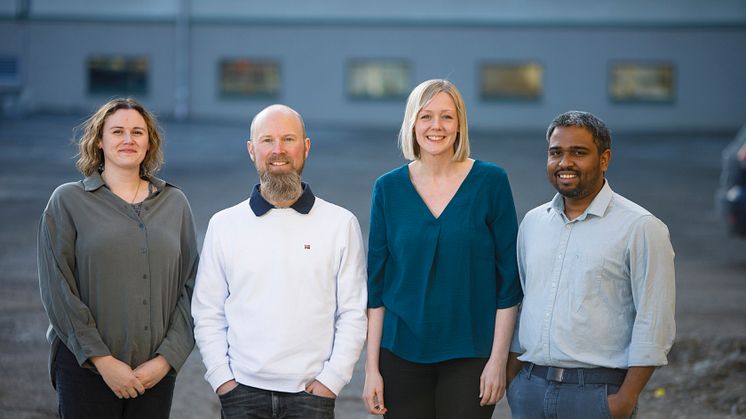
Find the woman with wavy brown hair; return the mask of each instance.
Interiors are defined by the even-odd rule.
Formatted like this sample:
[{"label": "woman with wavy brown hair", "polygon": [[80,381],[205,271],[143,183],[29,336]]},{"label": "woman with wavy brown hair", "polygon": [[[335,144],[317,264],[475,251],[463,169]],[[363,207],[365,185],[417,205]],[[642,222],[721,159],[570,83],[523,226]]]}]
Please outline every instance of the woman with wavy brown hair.
[{"label": "woman with wavy brown hair", "polygon": [[134,99],[112,99],[96,111],[83,125],[77,165],[85,179],[60,185],[53,193],[40,220],[38,242],[38,268],[42,300],[50,322],[47,336],[51,345],[50,374],[58,395],[60,417],[65,418],[168,418],[176,375],[194,346],[190,304],[198,258],[193,219],[187,199],[180,190],[154,176],[163,162],[161,139],[156,119]]}]

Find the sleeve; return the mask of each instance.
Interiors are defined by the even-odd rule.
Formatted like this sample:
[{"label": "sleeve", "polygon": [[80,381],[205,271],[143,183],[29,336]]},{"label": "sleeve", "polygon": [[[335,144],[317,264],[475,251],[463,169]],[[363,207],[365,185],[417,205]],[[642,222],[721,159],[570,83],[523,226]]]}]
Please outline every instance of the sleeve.
[{"label": "sleeve", "polygon": [[511,190],[507,176],[504,172],[500,171],[495,193],[495,212],[490,227],[495,247],[495,265],[498,279],[497,308],[504,308],[512,307],[521,301],[523,294],[520,286],[516,256],[517,219]]},{"label": "sleeve", "polygon": [[41,298],[53,332],[75,356],[79,364],[83,365],[90,357],[111,355],[110,350],[103,341],[97,329],[95,321],[88,307],[81,299],[75,276],[75,245],[77,233],[73,219],[63,203],[58,189],[52,196],[42,216],[39,224],[37,248],[37,263]]},{"label": "sleeve", "polygon": [[323,367],[316,379],[337,395],[341,390],[351,379],[354,367],[360,355],[366,336],[367,327],[366,306],[367,295],[366,288],[366,266],[362,235],[357,218],[351,216],[346,229],[345,240],[346,245],[343,252],[337,277],[337,305],[333,348],[329,360],[325,362]]},{"label": "sleeve", "polygon": [[675,285],[674,252],[671,244],[667,227],[659,220],[652,216],[646,216],[635,226],[629,249],[629,260],[632,295],[636,312],[629,352],[629,366],[657,366],[667,364],[667,356],[675,337]]},{"label": "sleeve", "polygon": [[388,241],[386,230],[386,223],[384,211],[384,196],[381,178],[375,182],[373,190],[370,217],[370,228],[368,244],[368,266],[367,270],[368,278],[367,282],[368,294],[368,308],[374,308],[383,306],[383,289],[385,273],[385,267],[389,256]]},{"label": "sleeve", "polygon": [[225,312],[225,302],[228,297],[228,284],[224,269],[224,262],[215,227],[215,218],[213,217],[208,226],[201,254],[196,277],[194,293],[192,300],[192,313],[194,320],[194,332],[196,343],[200,351],[206,369],[205,378],[215,391],[221,384],[235,378],[229,364],[227,332],[228,328]]},{"label": "sleeve", "polygon": [[169,327],[163,340],[155,352],[165,357],[169,364],[177,371],[182,367],[194,347],[193,325],[190,306],[193,292],[199,257],[197,248],[195,227],[191,209],[185,197],[184,198],[180,238],[180,266],[179,277],[180,291],[176,306],[171,314]]},{"label": "sleeve", "polygon": [[[516,251],[517,255],[517,263],[520,283],[522,291],[525,288],[525,259],[524,236],[524,224],[522,223],[519,228],[517,239]],[[521,312],[522,312],[522,303],[519,306],[513,333],[513,336],[509,352],[512,352],[521,354],[525,352],[525,349],[521,345],[519,337]]]}]

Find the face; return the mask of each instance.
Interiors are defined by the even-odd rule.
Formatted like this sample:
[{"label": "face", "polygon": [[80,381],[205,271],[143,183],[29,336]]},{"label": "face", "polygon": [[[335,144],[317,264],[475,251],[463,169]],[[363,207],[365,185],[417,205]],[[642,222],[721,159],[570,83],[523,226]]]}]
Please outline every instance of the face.
[{"label": "face", "polygon": [[450,95],[444,92],[440,92],[433,97],[418,113],[414,128],[416,141],[420,148],[420,157],[426,154],[435,156],[443,154],[454,155],[454,146],[458,132],[459,123],[456,107]]},{"label": "face", "polygon": [[610,157],[610,150],[606,150],[600,154],[590,132],[586,128],[570,126],[572,127],[557,127],[550,136],[549,143],[547,166],[547,174],[550,182],[557,191],[566,198],[578,200],[594,197],[603,186],[604,178],[604,173],[607,169]]},{"label": "face", "polygon": [[133,109],[119,109],[107,117],[104,122],[102,138],[99,142],[98,147],[103,150],[105,169],[115,168],[129,170],[138,169],[145,158],[149,145],[149,137],[146,123],[141,114]]},{"label": "face", "polygon": [[301,123],[294,114],[281,110],[274,110],[260,116],[260,119],[255,121],[253,134],[254,138],[248,142],[248,150],[251,158],[254,162],[259,173],[280,174],[294,171],[300,175],[310,148],[310,138],[305,138]]}]

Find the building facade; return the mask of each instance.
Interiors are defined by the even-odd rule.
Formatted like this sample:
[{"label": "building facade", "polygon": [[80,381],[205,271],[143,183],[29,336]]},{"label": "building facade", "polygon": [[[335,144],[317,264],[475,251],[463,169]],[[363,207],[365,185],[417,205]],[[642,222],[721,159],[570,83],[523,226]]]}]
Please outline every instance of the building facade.
[{"label": "building facade", "polygon": [[0,104],[3,113],[56,112],[89,112],[111,96],[134,95],[161,116],[207,120],[245,120],[269,103],[287,103],[300,111],[309,122],[338,125],[392,127],[399,125],[407,93],[418,83],[429,78],[449,78],[463,92],[472,128],[482,129],[532,130],[544,127],[553,116],[568,109],[590,110],[619,130],[734,130],[746,121],[746,4],[739,0],[706,2],[692,0],[673,2],[636,0],[625,2],[522,0],[448,0],[400,2],[389,0],[361,4],[340,0],[322,2],[217,0],[208,2],[183,0],[118,2],[110,0],[24,1],[0,0]]}]

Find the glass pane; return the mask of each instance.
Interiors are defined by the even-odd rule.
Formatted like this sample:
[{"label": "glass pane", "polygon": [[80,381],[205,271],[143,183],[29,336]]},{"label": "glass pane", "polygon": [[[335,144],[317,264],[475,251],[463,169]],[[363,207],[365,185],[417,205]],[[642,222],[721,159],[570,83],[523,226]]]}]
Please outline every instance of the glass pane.
[{"label": "glass pane", "polygon": [[659,64],[631,63],[618,63],[612,65],[610,72],[609,92],[612,99],[616,101],[665,102],[672,101],[674,97],[673,77],[674,69],[673,65],[668,63]]},{"label": "glass pane", "polygon": [[257,61],[249,59],[230,59],[220,62],[220,93],[222,96],[235,97],[273,97],[279,95],[280,85],[280,66],[278,62],[272,61]]},{"label": "glass pane", "polygon": [[93,93],[116,94],[124,95],[135,94],[145,94],[147,91],[148,83],[149,63],[147,57],[102,56],[93,56],[88,59],[87,65],[88,69],[88,92]]},{"label": "glass pane", "polygon": [[385,99],[406,97],[409,92],[410,69],[408,64],[403,61],[394,61],[372,60],[370,61],[356,61],[349,64],[348,69],[348,94],[355,99]]},{"label": "glass pane", "polygon": [[483,65],[481,69],[481,97],[488,99],[506,99],[535,100],[541,97],[542,92],[543,74],[543,69],[538,63],[489,63]]}]

